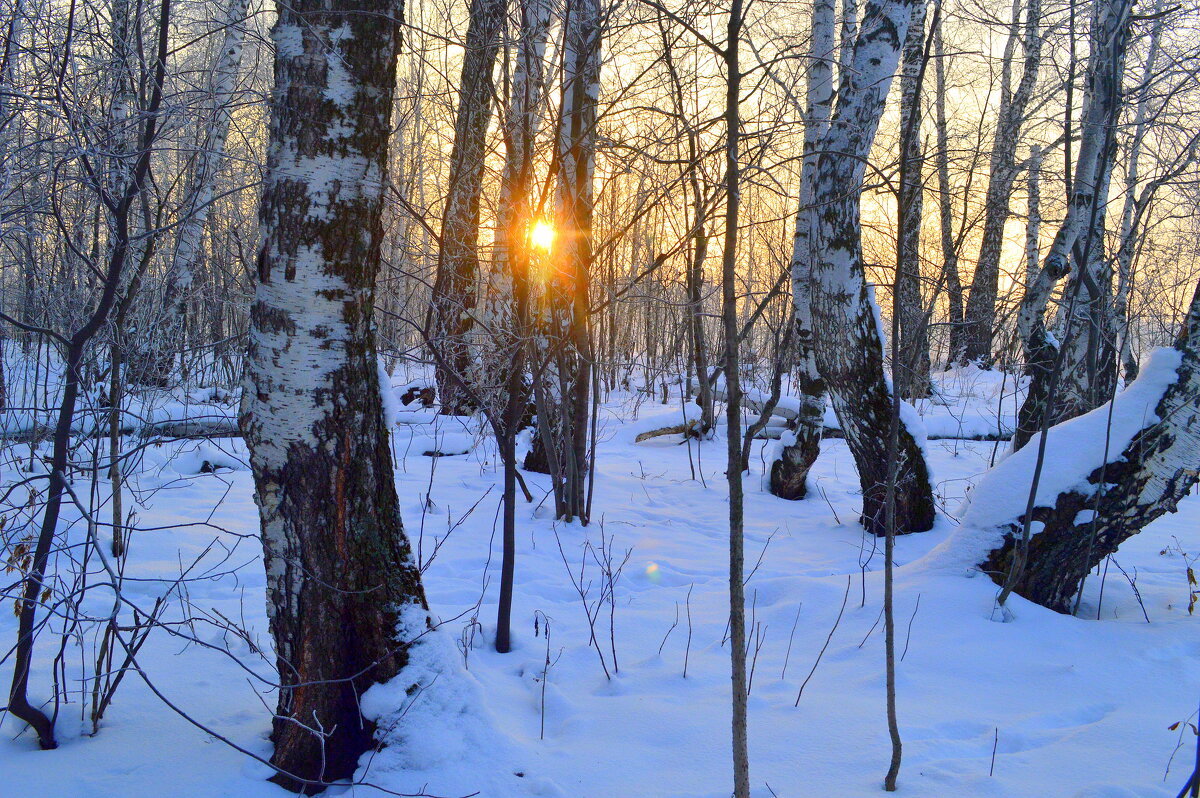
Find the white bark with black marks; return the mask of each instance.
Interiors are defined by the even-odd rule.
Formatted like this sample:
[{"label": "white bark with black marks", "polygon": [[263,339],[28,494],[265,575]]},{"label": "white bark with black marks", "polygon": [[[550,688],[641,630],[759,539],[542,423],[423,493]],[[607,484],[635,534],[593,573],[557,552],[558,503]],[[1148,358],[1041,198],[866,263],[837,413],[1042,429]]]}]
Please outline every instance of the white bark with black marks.
[{"label": "white bark with black marks", "polygon": [[373,311],[383,229],[381,220],[400,28],[400,6],[392,0],[304,0],[281,4],[272,37],[275,45],[275,75],[266,176],[260,211],[263,236],[252,308],[240,423],[250,454],[260,515],[267,579],[268,614],[280,673],[279,705],[273,727],[275,781],[293,790],[311,792],[355,772],[360,754],[374,746],[373,725],[361,717],[357,699],[372,684],[394,677],[407,661],[407,647],[421,630],[425,604],[419,572],[401,522],[381,401]]},{"label": "white bark with black marks", "polygon": [[[813,199],[817,212],[812,302],[818,368],[830,389],[832,402],[857,465],[863,496],[863,524],[872,532],[883,535],[885,525],[883,507],[887,482],[888,434],[892,410],[891,388],[885,376],[882,339],[873,293],[866,282],[861,247],[860,195],[866,164],[913,11],[915,0],[883,0],[866,3],[860,30],[840,86],[830,128],[820,148]],[[896,493],[896,528],[899,533],[924,531],[932,527],[935,511],[924,454],[902,420],[899,433],[899,466]]]},{"label": "white bark with black marks", "polygon": [[814,184],[818,159],[818,150],[828,133],[834,93],[832,61],[834,56],[835,14],[833,0],[815,0],[812,12],[804,126],[804,160],[802,166],[799,207],[796,218],[792,258],[790,266],[792,289],[796,355],[795,380],[799,392],[800,410],[770,466],[769,489],[775,495],[788,499],[803,499],[807,493],[807,475],[819,455],[827,388],[818,370],[814,342],[812,303],[814,246],[814,226],[817,209],[814,205]]}]

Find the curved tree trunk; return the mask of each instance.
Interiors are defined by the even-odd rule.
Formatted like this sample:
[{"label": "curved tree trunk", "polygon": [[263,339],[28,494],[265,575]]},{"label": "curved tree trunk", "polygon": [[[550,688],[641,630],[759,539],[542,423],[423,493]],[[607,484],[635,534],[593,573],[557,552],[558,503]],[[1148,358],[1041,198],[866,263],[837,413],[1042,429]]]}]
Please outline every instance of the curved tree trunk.
[{"label": "curved tree trunk", "polygon": [[394,0],[303,0],[281,4],[273,35],[276,57],[266,181],[260,211],[265,238],[259,254],[240,422],[251,455],[267,573],[268,614],[280,673],[279,703],[273,726],[275,781],[295,791],[313,792],[356,771],[359,756],[374,745],[373,724],[361,717],[358,699],[372,684],[394,677],[407,661],[408,645],[427,628],[425,602],[418,569],[401,521],[382,409],[373,319],[374,294],[383,232],[381,217],[401,9]]},{"label": "curved tree trunk", "polygon": [[506,0],[471,0],[450,169],[449,185],[442,223],[437,276],[433,288],[431,303],[432,322],[430,334],[431,343],[439,352],[435,374],[442,413],[457,415],[469,412],[471,404],[465,389],[473,380],[473,364],[470,340],[476,303],[479,268],[478,242],[481,192],[486,152],[486,136],[491,117],[491,104],[494,91],[493,71],[506,12]]},{"label": "curved tree trunk", "polygon": [[[885,534],[884,500],[888,481],[888,434],[892,411],[891,390],[885,377],[882,342],[874,296],[866,282],[862,255],[859,187],[863,184],[865,164],[884,109],[886,97],[913,11],[915,0],[885,0],[867,4],[849,68],[840,76],[841,87],[829,131],[822,145],[814,183],[817,253],[813,263],[812,299],[817,365],[830,390],[833,404],[858,469],[863,496],[863,524],[875,534]],[[902,534],[930,529],[935,511],[924,453],[905,424],[900,421],[896,494],[896,531]]]},{"label": "curved tree trunk", "polygon": [[1048,431],[1047,452],[1054,452],[1057,435],[1068,435],[1071,424],[1092,424],[1099,430],[1106,429],[1110,418],[1123,416],[1146,420],[1127,442],[1111,447],[1106,462],[1081,475],[1075,486],[1057,495],[1041,497],[1034,505],[1030,520],[1040,527],[1025,547],[1021,542],[1025,518],[1003,519],[994,525],[1002,535],[1001,543],[989,552],[981,566],[999,585],[1009,581],[1016,593],[1058,612],[1071,612],[1086,574],[1127,539],[1161,515],[1173,511],[1196,483],[1200,458],[1200,289],[1198,285],[1175,349],[1155,353],[1162,360],[1150,369],[1173,369],[1151,415],[1142,416],[1144,408],[1130,407],[1122,414],[1122,399],[1140,388],[1136,383],[1114,399],[1115,408],[1102,407],[1068,425]]},{"label": "curved tree trunk", "polygon": [[818,371],[814,346],[812,303],[815,209],[813,202],[818,149],[828,133],[833,96],[834,10],[833,0],[817,0],[813,4],[805,112],[804,157],[802,168],[799,207],[796,218],[791,270],[796,348],[796,384],[799,391],[800,407],[776,459],[770,464],[769,489],[772,494],[790,500],[803,499],[807,493],[807,475],[819,455],[825,405],[826,386]]},{"label": "curved tree trunk", "polygon": [[[1068,272],[1073,259],[1083,277],[1065,299],[1068,315],[1091,276],[1085,264],[1094,247],[1104,247],[1096,233],[1097,221],[1101,216],[1104,179],[1115,153],[1114,135],[1121,104],[1121,90],[1127,42],[1132,18],[1132,0],[1104,0],[1095,11],[1091,28],[1091,44],[1079,150],[1070,202],[1064,219],[1036,279],[1026,288],[1016,320],[1026,356],[1026,372],[1031,378],[1027,396],[1019,412],[1012,448],[1018,450],[1045,424],[1053,424],[1058,413],[1053,388],[1061,367],[1060,344],[1047,328],[1045,314],[1055,286]],[[1069,323],[1063,335],[1079,334]],[[1087,287],[1095,294],[1100,290],[1095,284]]]}]

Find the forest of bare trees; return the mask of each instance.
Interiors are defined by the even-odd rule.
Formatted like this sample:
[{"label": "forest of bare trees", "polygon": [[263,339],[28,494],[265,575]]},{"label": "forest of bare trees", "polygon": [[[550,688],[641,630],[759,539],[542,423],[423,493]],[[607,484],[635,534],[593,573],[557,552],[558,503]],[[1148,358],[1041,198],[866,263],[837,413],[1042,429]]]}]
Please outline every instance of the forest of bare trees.
[{"label": "forest of bare trees", "polygon": [[[187,594],[194,580],[257,572],[250,604],[266,605],[267,654],[252,679],[271,718],[269,751],[247,752],[283,788],[311,795],[341,780],[378,786],[360,762],[407,722],[364,710],[364,694],[410,673],[445,624],[426,574],[441,545],[485,499],[437,507],[438,463],[474,452],[494,510],[479,600],[462,615],[497,654],[527,657],[522,572],[528,539],[566,566],[606,679],[620,673],[616,628],[623,566],[609,518],[627,503],[609,466],[625,408],[663,405],[662,423],[637,427],[647,455],[615,470],[653,472],[667,445],[686,453],[687,479],[721,493],[721,635],[734,796],[756,795],[752,693],[763,634],[746,518],[830,510],[862,536],[851,582],[878,570],[889,790],[896,790],[903,760],[900,662],[910,646],[896,612],[897,547],[928,534],[944,545],[932,552],[992,579],[996,614],[1012,617],[1011,596],[1076,617],[1119,546],[1187,497],[1200,476],[1200,13],[1194,0],[730,0],[307,0],[276,4],[247,0],[0,0],[0,548],[7,570],[0,596],[15,612],[0,654],[5,734],[32,733],[43,750],[79,736],[62,729],[66,706],[98,735],[120,685],[138,682],[208,734],[192,709],[171,704],[138,653],[155,638],[214,648],[207,626],[249,642],[246,621],[209,614]],[[228,442],[249,471],[258,518],[242,530],[215,511],[167,520],[146,475],[164,447]],[[235,541],[211,567],[208,548],[178,556],[167,592],[151,597],[134,576],[141,539],[194,525]],[[986,451],[965,511],[949,501],[936,439]],[[402,481],[411,467],[396,431],[418,407],[440,431],[415,450],[427,475],[416,519]],[[551,617],[538,606],[542,721],[552,665]],[[972,379],[1000,387],[973,425],[960,387]],[[940,408],[958,427],[925,423]],[[844,450],[836,480],[821,470]],[[210,454],[196,473],[228,467]],[[583,540],[582,565],[562,548]]]}]

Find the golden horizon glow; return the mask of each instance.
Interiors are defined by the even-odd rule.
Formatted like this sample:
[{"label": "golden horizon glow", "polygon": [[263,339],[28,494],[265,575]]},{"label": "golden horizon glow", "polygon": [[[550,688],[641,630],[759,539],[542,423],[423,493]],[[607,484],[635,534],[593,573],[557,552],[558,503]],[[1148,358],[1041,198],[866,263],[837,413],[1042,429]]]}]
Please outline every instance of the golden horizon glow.
[{"label": "golden horizon glow", "polygon": [[530,233],[530,239],[531,243],[534,247],[548,252],[552,247],[556,233],[552,225],[544,221],[539,220],[534,225]]}]

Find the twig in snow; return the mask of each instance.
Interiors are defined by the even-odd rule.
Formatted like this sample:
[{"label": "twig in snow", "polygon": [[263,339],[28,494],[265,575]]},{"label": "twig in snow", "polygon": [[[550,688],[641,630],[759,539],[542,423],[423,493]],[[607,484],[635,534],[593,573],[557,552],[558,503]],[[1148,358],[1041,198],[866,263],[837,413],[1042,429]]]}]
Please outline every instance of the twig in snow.
[{"label": "twig in snow", "polygon": [[806,686],[809,682],[814,674],[837,629],[840,624],[848,598],[851,581],[851,576],[847,574],[847,583],[841,606],[839,612],[823,646],[818,654],[810,672],[801,685],[794,706],[798,707],[799,701]]}]

